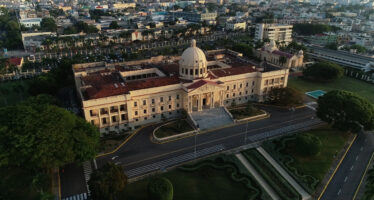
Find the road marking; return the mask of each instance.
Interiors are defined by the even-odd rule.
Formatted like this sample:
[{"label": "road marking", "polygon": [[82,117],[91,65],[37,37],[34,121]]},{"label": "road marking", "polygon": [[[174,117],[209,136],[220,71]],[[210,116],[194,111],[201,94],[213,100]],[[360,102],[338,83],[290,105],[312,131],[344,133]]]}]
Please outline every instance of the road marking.
[{"label": "road marking", "polygon": [[[163,154],[161,154],[151,157],[145,159],[132,162],[125,165],[122,165],[125,167],[142,162],[153,159],[158,158],[176,153],[190,149],[193,149],[195,145],[194,145],[187,147],[173,151]],[[196,147],[198,147],[212,143],[214,143],[220,141],[226,140],[230,138],[241,136],[245,133],[245,132],[246,131],[242,132],[224,137],[219,138],[205,142],[197,144]],[[251,130],[249,133],[260,130],[269,128],[270,127],[271,127],[282,124],[286,124],[292,121],[301,120],[299,119],[294,119],[296,120],[292,120],[284,122],[278,124],[274,124],[269,126]],[[306,117],[301,119],[309,118],[310,116]],[[313,125],[314,126],[318,124]]]},{"label": "road marking", "polygon": [[362,148],[361,146],[360,151],[363,151],[363,147]]},{"label": "road marking", "polygon": [[346,182],[348,178],[347,175],[344,180],[344,182]]},{"label": "road marking", "polygon": [[121,164],[121,162],[116,162],[115,165],[117,165]]},{"label": "road marking", "polygon": [[120,156],[116,156],[112,157],[112,159],[113,160],[119,157]]},{"label": "road marking", "polygon": [[366,174],[371,162],[372,162],[374,156],[374,152],[373,152],[368,163],[367,164],[366,168],[363,175],[362,176],[359,184],[356,189],[354,196],[352,200],[355,200],[357,196],[358,192],[360,189],[362,183],[364,179]]},{"label": "road marking", "polygon": [[352,171],[354,167],[354,165],[352,165],[350,169],[350,171]]},{"label": "road marking", "polygon": [[355,160],[357,161],[358,160],[358,156],[357,155]]},{"label": "road marking", "polygon": [[340,188],[337,194],[340,195],[341,194],[341,190]]}]

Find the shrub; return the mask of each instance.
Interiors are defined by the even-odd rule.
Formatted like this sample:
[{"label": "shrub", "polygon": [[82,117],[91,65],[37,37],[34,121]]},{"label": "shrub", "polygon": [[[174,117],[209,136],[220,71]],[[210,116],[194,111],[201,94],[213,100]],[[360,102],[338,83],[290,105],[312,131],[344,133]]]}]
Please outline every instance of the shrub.
[{"label": "shrub", "polygon": [[296,146],[299,152],[305,156],[313,156],[317,155],[320,151],[322,144],[319,138],[318,137],[307,133],[308,134],[299,134],[296,138]]},{"label": "shrub", "polygon": [[164,178],[153,178],[155,179],[151,179],[148,185],[148,191],[149,199],[156,200],[172,200],[173,198],[173,188],[172,184],[168,179]]},{"label": "shrub", "polygon": [[321,62],[317,63],[312,65],[312,66],[305,68],[303,72],[303,76],[308,79],[320,81],[330,81],[339,78],[343,76],[343,68],[336,64],[329,62]]}]

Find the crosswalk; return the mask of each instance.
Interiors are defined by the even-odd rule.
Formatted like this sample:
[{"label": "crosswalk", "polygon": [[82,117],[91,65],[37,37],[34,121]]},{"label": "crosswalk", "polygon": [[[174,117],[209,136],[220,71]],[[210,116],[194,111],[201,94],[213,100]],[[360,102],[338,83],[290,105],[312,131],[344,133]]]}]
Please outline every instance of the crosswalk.
[{"label": "crosswalk", "polygon": [[220,145],[213,146],[211,147],[196,151],[196,156],[194,152],[187,153],[176,157],[157,162],[127,171],[126,173],[129,178],[138,176],[153,171],[166,168],[177,164],[191,160],[195,158],[207,155],[221,151],[225,149],[224,145],[220,144]]},{"label": "crosswalk", "polygon": [[90,191],[88,186],[88,182],[92,173],[92,168],[91,163],[90,161],[86,161],[84,162],[83,163],[83,169],[85,180],[86,185],[87,189],[88,195],[90,195]]},{"label": "crosswalk", "polygon": [[60,199],[63,200],[87,200],[88,198],[88,197],[87,193],[83,193],[79,194],[71,196],[64,198]]},{"label": "crosswalk", "polygon": [[306,127],[310,127],[311,126],[320,124],[322,122],[318,119],[311,119],[311,120],[306,122],[290,125],[282,128],[269,131],[262,133],[257,134],[249,137],[249,140],[254,142],[262,140],[267,138],[272,137],[283,134],[288,132],[292,132]]}]

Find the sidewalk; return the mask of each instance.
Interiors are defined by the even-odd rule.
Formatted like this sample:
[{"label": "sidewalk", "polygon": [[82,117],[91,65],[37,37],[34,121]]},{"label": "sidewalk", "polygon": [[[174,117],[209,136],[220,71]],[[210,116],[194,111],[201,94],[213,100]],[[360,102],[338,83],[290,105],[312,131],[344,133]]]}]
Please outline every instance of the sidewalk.
[{"label": "sidewalk", "polygon": [[280,200],[280,198],[276,193],[266,182],[261,176],[250,164],[242,154],[238,153],[239,154],[235,154],[235,155],[246,168],[253,176],[256,180],[269,195],[273,200]]},{"label": "sidewalk", "polygon": [[311,198],[311,197],[296,181],[280,166],[265,150],[261,147],[256,147],[257,151],[259,151],[272,166],[281,174],[302,197],[302,200],[307,200]]}]

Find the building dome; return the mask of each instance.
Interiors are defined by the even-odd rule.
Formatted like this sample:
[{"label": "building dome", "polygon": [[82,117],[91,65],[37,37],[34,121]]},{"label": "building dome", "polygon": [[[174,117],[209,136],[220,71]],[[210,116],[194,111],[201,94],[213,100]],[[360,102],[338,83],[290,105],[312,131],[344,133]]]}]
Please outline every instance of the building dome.
[{"label": "building dome", "polygon": [[199,78],[205,78],[207,75],[207,62],[206,57],[204,53],[200,48],[196,47],[196,40],[192,40],[191,43],[191,47],[187,48],[182,54],[181,58],[179,62],[179,72],[180,76],[186,79],[190,79],[191,80]]}]

